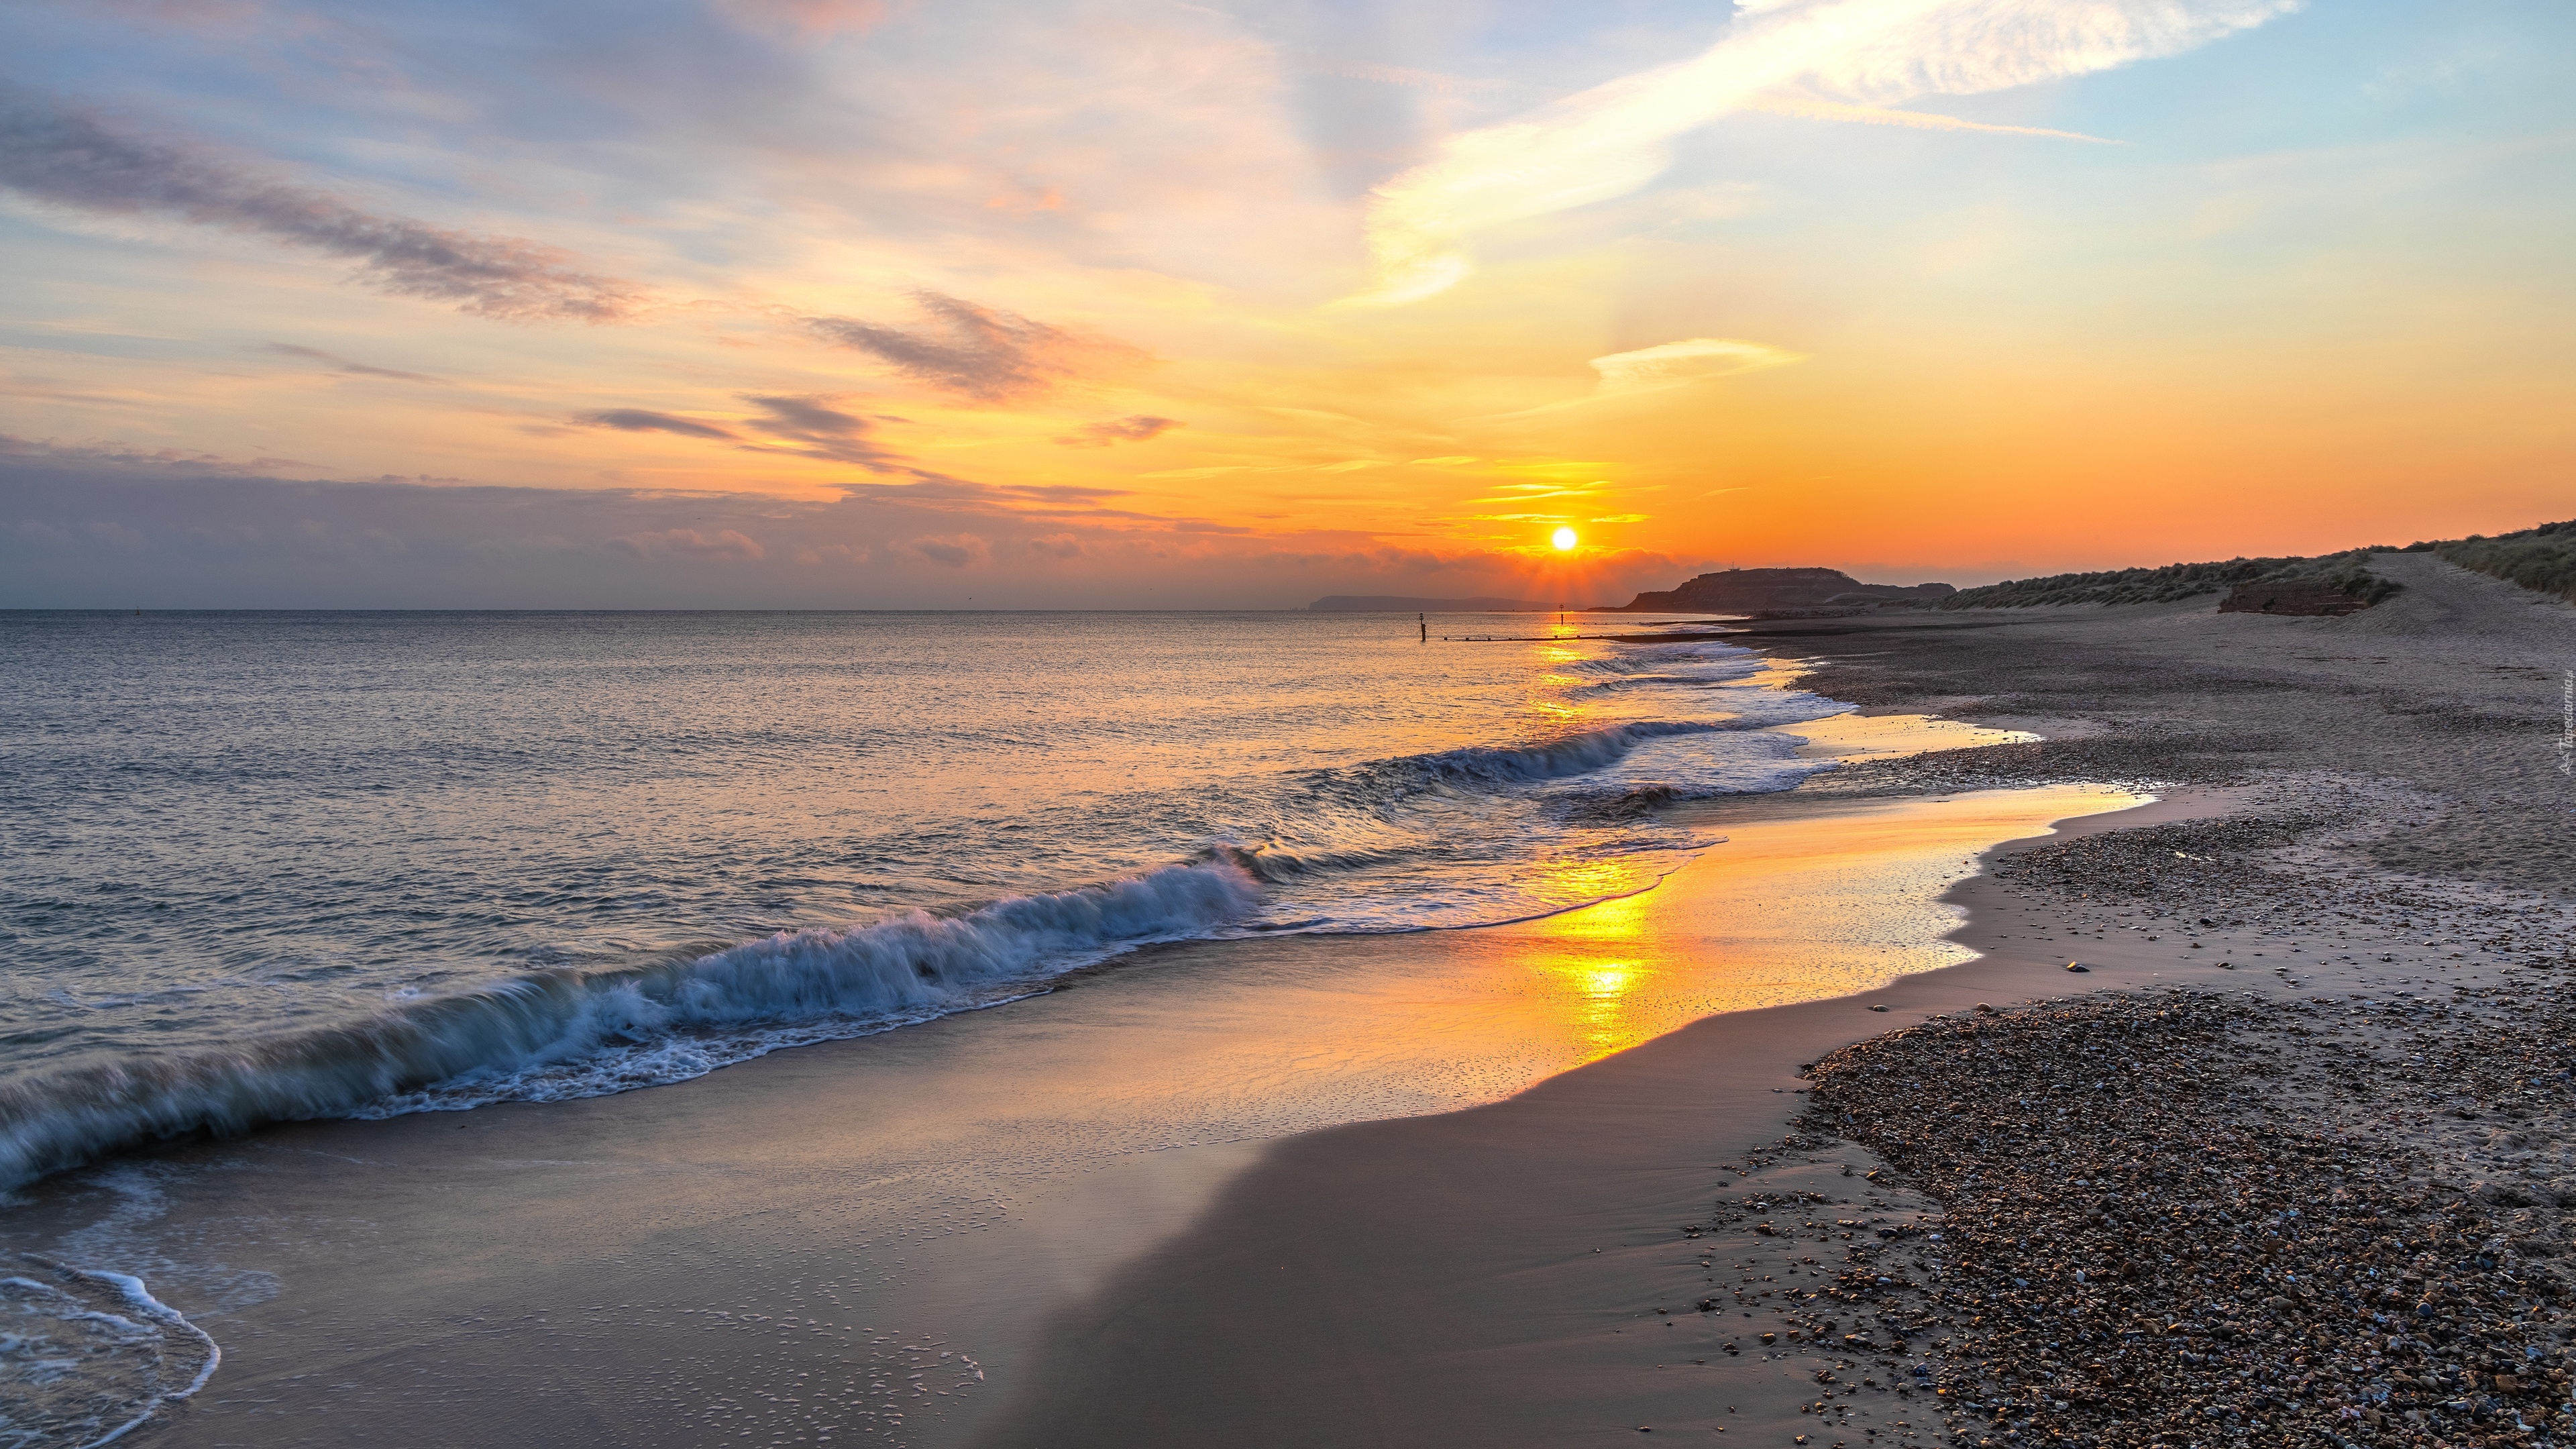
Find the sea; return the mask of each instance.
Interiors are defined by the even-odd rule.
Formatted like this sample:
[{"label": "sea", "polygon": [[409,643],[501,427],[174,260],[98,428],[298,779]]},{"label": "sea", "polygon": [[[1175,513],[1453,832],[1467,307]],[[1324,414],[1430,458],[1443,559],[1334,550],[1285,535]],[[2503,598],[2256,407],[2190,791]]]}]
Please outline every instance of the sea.
[{"label": "sea", "polygon": [[596,1096],[686,1080],[776,1050],[1004,1006],[1159,942],[1277,934],[1445,931],[1521,921],[1648,889],[1711,842],[1662,808],[1682,800],[1786,789],[1829,762],[1804,755],[1794,726],[1848,710],[1693,619],[1298,613],[348,613],[0,614],[0,1190],[150,1139],[308,1118],[377,1117]]}]

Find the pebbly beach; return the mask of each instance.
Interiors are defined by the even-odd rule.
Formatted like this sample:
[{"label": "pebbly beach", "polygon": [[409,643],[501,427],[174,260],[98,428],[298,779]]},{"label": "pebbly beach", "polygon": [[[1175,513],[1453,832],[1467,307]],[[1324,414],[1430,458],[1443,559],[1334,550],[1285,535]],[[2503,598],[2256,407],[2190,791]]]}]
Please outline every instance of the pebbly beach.
[{"label": "pebbly beach", "polygon": [[[2004,688],[1952,707],[1974,719],[2055,724],[2060,741],[1895,762],[1883,774],[1933,787],[2064,767],[2063,761],[2235,789],[2233,807],[2211,817],[1997,851],[1973,936],[2061,956],[2084,979],[2108,961],[2170,960],[2192,983],[1977,1006],[1847,1046],[1804,1068],[1810,1104],[1780,1145],[1786,1153],[1848,1140],[1876,1159],[1845,1228],[1819,1233],[1845,1269],[1792,1331],[1847,1358],[1818,1375],[1814,1443],[1845,1439],[1856,1392],[1912,1403],[1907,1427],[1851,1431],[1979,1444],[2491,1444],[2563,1442],[2575,1428],[2576,1298],[2564,1212],[2576,1206],[2573,1125],[2569,790],[2551,755],[2553,663],[2575,657],[2576,619],[2560,604],[2436,562],[2382,558],[2408,589],[2379,614],[2234,630],[2221,618],[2026,620],[1905,655],[1856,647],[1858,630],[1818,649],[1836,689],[1910,699],[1986,679]],[[2050,637],[2047,670],[2000,667],[2014,634]],[[1757,1195],[1712,1218],[1710,1233],[1771,1206]]]}]

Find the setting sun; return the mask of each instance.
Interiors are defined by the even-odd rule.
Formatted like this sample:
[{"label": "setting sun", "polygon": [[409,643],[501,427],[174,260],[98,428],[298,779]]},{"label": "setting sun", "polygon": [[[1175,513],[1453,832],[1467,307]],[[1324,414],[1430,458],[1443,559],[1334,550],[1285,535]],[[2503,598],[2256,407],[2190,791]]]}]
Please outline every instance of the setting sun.
[{"label": "setting sun", "polygon": [[1571,526],[1561,526],[1552,533],[1551,541],[1554,548],[1560,551],[1569,551],[1575,548],[1578,542],[1578,535]]}]

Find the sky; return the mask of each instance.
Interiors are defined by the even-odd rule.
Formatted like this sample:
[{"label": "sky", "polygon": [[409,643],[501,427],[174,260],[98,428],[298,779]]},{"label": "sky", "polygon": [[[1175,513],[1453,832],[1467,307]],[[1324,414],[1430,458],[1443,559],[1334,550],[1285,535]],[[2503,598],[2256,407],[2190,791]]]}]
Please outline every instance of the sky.
[{"label": "sky", "polygon": [[2576,88],[2563,83],[2576,14],[2563,0],[1666,0],[1164,3],[1129,0],[550,0],[16,0],[0,30],[0,607],[1291,607],[1330,592],[1616,601],[1714,567],[1834,565],[1872,582],[1952,582],[2497,532],[2576,515]]}]

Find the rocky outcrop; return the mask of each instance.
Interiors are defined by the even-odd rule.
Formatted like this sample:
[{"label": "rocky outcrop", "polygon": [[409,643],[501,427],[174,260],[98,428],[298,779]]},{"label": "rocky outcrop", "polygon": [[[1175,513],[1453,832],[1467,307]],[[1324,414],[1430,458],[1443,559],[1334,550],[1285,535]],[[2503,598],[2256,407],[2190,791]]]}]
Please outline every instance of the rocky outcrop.
[{"label": "rocky outcrop", "polygon": [[1759,613],[1824,608],[1868,607],[1890,604],[1932,604],[1956,591],[1949,584],[1929,583],[1909,587],[1863,583],[1838,570],[1818,567],[1729,570],[1699,575],[1673,590],[1642,592],[1627,606],[1611,606],[1614,611]]}]

